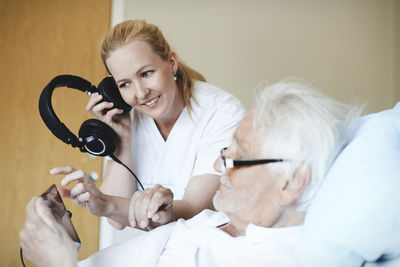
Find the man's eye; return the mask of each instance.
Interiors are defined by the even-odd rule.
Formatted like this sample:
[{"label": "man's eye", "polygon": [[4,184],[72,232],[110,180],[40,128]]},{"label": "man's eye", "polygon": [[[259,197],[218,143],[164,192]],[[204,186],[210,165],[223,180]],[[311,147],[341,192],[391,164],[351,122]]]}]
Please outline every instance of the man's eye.
[{"label": "man's eye", "polygon": [[124,83],[119,84],[119,87],[120,89],[128,86],[130,84],[128,82],[124,82]]},{"label": "man's eye", "polygon": [[148,71],[146,71],[141,74],[142,78],[147,78],[155,71],[150,70]]}]

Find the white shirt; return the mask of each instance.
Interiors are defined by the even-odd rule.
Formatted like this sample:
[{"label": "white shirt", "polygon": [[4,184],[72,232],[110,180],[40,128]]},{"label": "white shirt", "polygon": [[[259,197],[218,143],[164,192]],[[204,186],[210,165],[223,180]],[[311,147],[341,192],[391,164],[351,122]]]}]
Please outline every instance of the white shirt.
[{"label": "white shirt", "polygon": [[213,164],[222,148],[230,145],[233,133],[245,113],[240,101],[232,95],[212,85],[197,80],[194,84],[194,94],[196,101],[191,100],[192,110],[191,115],[185,107],[175,123],[166,141],[162,137],[153,119],[146,115],[138,113],[138,124],[132,123],[132,144],[133,166],[134,171],[146,189],[159,183],[173,191],[175,199],[181,199],[191,176],[207,174],[216,174]]},{"label": "white shirt", "polygon": [[265,228],[251,224],[247,227],[245,236],[233,237],[216,227],[229,221],[224,213],[205,210],[189,220],[180,220],[160,227],[147,233],[123,243],[101,250],[84,261],[79,263],[79,267],[132,266],[155,266],[159,267],[174,266],[190,267],[229,266],[295,266],[295,252],[302,226],[279,228]]},{"label": "white shirt", "polygon": [[223,212],[213,212],[209,210],[205,210],[191,220],[185,221],[181,219],[177,223],[158,261],[157,267],[178,266],[194,267],[218,266],[295,266],[295,249],[298,242],[299,234],[302,226],[281,228],[266,228],[250,224],[247,227],[245,236],[233,237],[217,227],[230,221]]}]

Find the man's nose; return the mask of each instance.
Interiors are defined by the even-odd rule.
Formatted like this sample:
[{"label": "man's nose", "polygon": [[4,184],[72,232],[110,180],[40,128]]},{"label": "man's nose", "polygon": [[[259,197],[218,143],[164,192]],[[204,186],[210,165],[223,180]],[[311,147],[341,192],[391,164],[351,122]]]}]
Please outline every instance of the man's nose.
[{"label": "man's nose", "polygon": [[224,172],[223,171],[222,164],[223,164],[220,156],[219,155],[215,161],[213,166],[216,171],[220,173]]}]

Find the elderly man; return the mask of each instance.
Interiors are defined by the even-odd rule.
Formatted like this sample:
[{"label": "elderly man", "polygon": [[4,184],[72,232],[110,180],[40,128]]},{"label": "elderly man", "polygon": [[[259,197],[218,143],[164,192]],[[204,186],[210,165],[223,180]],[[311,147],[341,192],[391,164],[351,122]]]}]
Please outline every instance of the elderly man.
[{"label": "elderly man", "polygon": [[[158,228],[129,241],[98,252],[79,264],[79,266],[265,266],[288,266],[295,265],[295,254],[296,246],[302,227],[306,210],[332,162],[345,141],[346,125],[359,114],[357,109],[341,104],[296,81],[286,80],[265,88],[259,97],[256,109],[248,113],[235,131],[231,145],[221,150],[221,154],[215,163],[215,169],[222,174],[220,187],[214,198],[214,205],[218,212],[206,210],[187,221],[181,219],[177,221]],[[35,198],[27,205],[27,218],[26,223],[20,234],[22,247],[27,258],[41,266],[77,266],[77,253],[71,241],[64,230],[54,219],[40,198]]]}]

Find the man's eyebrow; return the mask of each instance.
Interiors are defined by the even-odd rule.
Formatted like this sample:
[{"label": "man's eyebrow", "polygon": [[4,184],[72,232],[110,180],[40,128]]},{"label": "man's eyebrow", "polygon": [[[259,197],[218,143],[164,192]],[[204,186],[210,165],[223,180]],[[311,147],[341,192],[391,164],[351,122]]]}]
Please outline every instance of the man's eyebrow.
[{"label": "man's eyebrow", "polygon": [[233,139],[237,145],[237,150],[239,155],[243,155],[246,154],[247,149],[245,148],[247,147],[246,144],[248,143],[246,139],[240,138],[236,137],[238,136],[233,136]]}]

